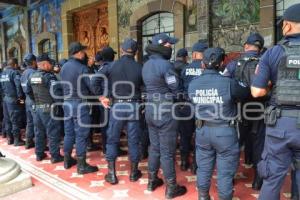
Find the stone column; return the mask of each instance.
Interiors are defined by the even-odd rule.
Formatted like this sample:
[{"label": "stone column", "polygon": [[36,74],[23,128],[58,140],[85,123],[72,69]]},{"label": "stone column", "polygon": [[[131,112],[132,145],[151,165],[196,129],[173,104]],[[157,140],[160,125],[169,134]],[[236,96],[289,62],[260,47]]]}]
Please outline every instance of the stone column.
[{"label": "stone column", "polygon": [[260,0],[260,21],[259,30],[261,34],[265,37],[265,46],[269,47],[273,45],[275,41],[275,7],[274,0]]},{"label": "stone column", "polygon": [[1,39],[2,47],[2,61],[6,61],[7,58],[6,53],[6,47],[7,45],[5,41],[6,41],[5,39],[5,35],[4,24],[2,21],[0,24],[0,29],[2,38],[0,38]]},{"label": "stone column", "polygon": [[209,0],[198,0],[197,3],[197,11],[198,23],[198,27],[199,39],[207,40],[210,44],[211,42],[211,37],[212,33],[210,31],[210,15],[209,17],[210,5]]}]

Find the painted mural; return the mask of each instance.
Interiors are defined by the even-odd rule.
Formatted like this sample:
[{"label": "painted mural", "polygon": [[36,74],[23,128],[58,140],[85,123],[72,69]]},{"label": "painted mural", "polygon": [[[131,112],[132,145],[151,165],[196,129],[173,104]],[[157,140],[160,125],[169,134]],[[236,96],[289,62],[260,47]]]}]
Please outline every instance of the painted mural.
[{"label": "painted mural", "polygon": [[97,52],[105,47],[109,46],[108,22],[108,2],[104,1],[98,5],[84,10],[79,11],[73,14],[73,28],[75,36],[75,40],[80,41],[83,45],[87,46],[87,54],[90,56],[94,56]]},{"label": "painted mural", "polygon": [[32,50],[35,54],[37,51],[35,48],[35,36],[43,32],[51,32],[56,33],[56,37],[58,46],[58,51],[61,52],[63,48],[62,45],[61,21],[61,4],[64,0],[51,0],[45,1],[37,0],[39,1],[34,0],[36,1],[30,1],[32,2],[31,9],[29,17],[30,17],[31,39]]},{"label": "painted mural", "polygon": [[14,7],[8,11],[11,16],[8,20],[4,22],[5,36],[5,41],[7,41],[6,47],[7,46],[8,48],[8,57],[15,57],[20,59],[24,56],[26,49],[26,24],[27,20],[24,16],[24,12],[23,8],[18,7]]}]

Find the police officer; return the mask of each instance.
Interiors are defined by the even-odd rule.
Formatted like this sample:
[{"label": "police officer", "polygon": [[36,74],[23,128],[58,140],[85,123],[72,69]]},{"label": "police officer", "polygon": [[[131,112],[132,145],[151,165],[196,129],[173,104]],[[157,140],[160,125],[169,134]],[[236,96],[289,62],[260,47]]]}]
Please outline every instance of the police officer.
[{"label": "police officer", "polygon": [[[121,58],[113,63],[109,79],[109,88],[113,89],[108,96],[112,98],[112,106],[110,112],[109,126],[107,131],[106,158],[109,170],[105,177],[106,181],[112,184],[117,184],[118,180],[116,176],[115,163],[118,153],[121,130],[127,125],[129,155],[131,163],[130,181],[134,182],[138,180],[142,175],[141,171],[137,169],[140,157],[139,153],[139,141],[141,132],[140,127],[138,109],[139,111],[139,103],[141,100],[142,70],[142,66],[135,61],[134,59],[137,49],[137,42],[132,39],[125,39],[121,47]],[[109,107],[108,102],[102,104],[107,108]],[[106,97],[101,96],[102,102]]]},{"label": "police officer", "polygon": [[223,51],[219,48],[210,48],[205,51],[203,60],[205,69],[201,76],[191,81],[188,92],[192,102],[195,106],[195,115],[197,120],[200,120],[201,124],[196,130],[196,156],[198,169],[197,170],[197,181],[199,200],[210,200],[209,191],[211,180],[215,165],[217,162],[217,180],[219,200],[231,200],[233,196],[233,178],[237,170],[239,163],[239,147],[237,134],[234,125],[233,120],[237,113],[237,107],[235,101],[241,98],[245,98],[249,96],[250,92],[235,81],[227,77],[222,76],[218,71],[222,66],[224,58]]},{"label": "police officer", "polygon": [[180,49],[179,49],[176,54],[176,61],[174,63],[174,69],[177,73],[178,74],[180,75],[182,71],[188,64],[188,51],[184,48]]},{"label": "police officer", "polygon": [[[262,184],[262,179],[258,176],[257,169],[257,164],[261,159],[261,155],[263,150],[265,135],[265,127],[263,119],[257,120],[247,120],[244,116],[239,124],[240,141],[240,145],[246,144],[244,149],[245,157],[245,164],[253,164],[254,173],[254,177],[252,185],[252,189],[259,190]],[[264,45],[264,38],[258,33],[251,33],[247,39],[244,45],[244,52],[240,58],[232,62],[227,65],[226,70],[230,77],[234,78],[243,83],[250,86],[255,72],[256,67],[259,61],[260,55]],[[265,99],[256,100],[250,97],[250,98],[244,101],[242,105],[246,105],[246,103],[260,103],[262,106],[254,105],[246,106],[245,109],[255,109],[259,110],[261,106],[264,107]],[[251,112],[245,112],[247,116],[252,118],[261,116],[264,113],[249,111]]]},{"label": "police officer", "polygon": [[173,101],[178,92],[179,81],[176,72],[173,71],[173,67],[169,60],[170,60],[172,53],[172,45],[179,41],[175,38],[171,37],[164,33],[154,35],[152,43],[147,46],[146,51],[149,56],[149,60],[144,65],[142,73],[147,95],[147,101],[145,110],[146,120],[148,124],[150,141],[150,145],[148,163],[149,180],[148,183],[148,191],[153,191],[158,187],[162,185],[163,181],[157,175],[160,165],[162,166],[163,172],[167,186],[165,195],[167,199],[177,197],[185,194],[187,190],[186,187],[178,185],[176,179],[175,162],[174,164],[175,158],[177,131],[177,121],[173,118],[171,110],[172,109]]},{"label": "police officer", "polygon": [[[185,117],[186,119],[181,121],[179,126],[180,138],[181,165],[181,170],[186,171],[189,167],[189,156],[191,149],[191,141],[193,134],[195,130],[195,119],[191,115],[191,106],[188,105],[190,101],[187,94],[188,90],[188,86],[191,81],[201,75],[202,71],[201,67],[202,67],[203,52],[209,47],[205,42],[199,41],[193,45],[192,50],[192,63],[186,66],[182,71],[180,77],[182,81],[183,85],[184,100],[186,103],[186,105],[180,107],[178,111],[179,117]],[[197,164],[196,166],[195,152],[194,155],[193,162],[191,166],[191,170],[193,174],[196,174]]]},{"label": "police officer", "polygon": [[70,84],[63,84],[64,104],[63,106],[65,118],[64,123],[65,134],[64,141],[64,167],[67,169],[71,167],[76,164],[76,160],[70,156],[71,155],[74,143],[75,143],[77,157],[77,170],[78,174],[83,174],[90,173],[98,171],[97,167],[89,165],[86,161],[86,157],[87,141],[90,131],[88,127],[91,123],[90,112],[89,106],[87,103],[86,98],[92,94],[92,89],[89,76],[82,76],[88,74],[88,68],[85,64],[86,51],[86,46],[84,46],[78,42],[72,42],[69,47],[69,53],[70,57],[68,61],[63,66],[60,73],[62,81],[69,83]]},{"label": "police officer", "polygon": [[298,190],[300,186],[300,128],[300,86],[300,78],[299,74],[300,64],[299,56],[300,52],[300,17],[299,12],[300,8],[300,4],[296,4],[288,8],[284,13],[282,29],[284,40],[272,48],[267,50],[260,61],[252,84],[251,91],[253,97],[261,97],[267,95],[268,91],[271,90],[270,106],[265,110],[265,121],[267,126],[264,150],[262,154],[262,160],[258,164],[258,171],[264,179],[259,198],[260,200],[268,199],[280,200],[280,190],[286,175],[292,162],[294,163]]},{"label": "police officer", "polygon": [[[33,104],[33,99],[31,99],[29,95],[26,95],[26,98],[25,102],[27,126],[26,127],[26,139],[25,148],[28,149],[34,147],[34,143],[35,129],[33,119],[33,117],[35,113],[32,108]],[[37,68],[36,56],[30,53],[25,56],[24,60],[25,66],[26,64],[26,69],[23,73],[21,77],[21,83],[24,94],[28,93],[27,90],[27,83],[31,74],[35,72]]]},{"label": "police officer", "polygon": [[18,67],[18,62],[16,58],[10,58],[8,62],[8,66],[4,70],[1,75],[1,79],[2,93],[4,95],[3,102],[5,108],[4,109],[6,117],[6,122],[5,126],[8,137],[8,144],[13,144],[16,146],[20,146],[26,144],[21,138],[20,130],[22,125],[21,122],[22,119],[21,114],[22,110],[21,109],[21,105],[24,101],[24,94],[22,90],[20,79],[21,75],[17,69]]},{"label": "police officer", "polygon": [[51,156],[51,163],[57,163],[63,161],[63,156],[60,155],[60,130],[62,129],[61,125],[59,121],[52,117],[55,116],[57,107],[52,104],[58,101],[54,96],[62,96],[62,88],[58,83],[56,77],[52,71],[53,69],[53,60],[48,57],[48,54],[41,54],[37,59],[38,70],[32,73],[30,76],[26,86],[26,94],[30,99],[34,100],[34,109],[35,107],[34,121],[36,128],[36,133],[35,138],[36,146],[35,150],[36,156],[36,160],[39,161],[43,160],[47,156],[44,152],[46,145],[46,135],[49,141],[49,148]]}]

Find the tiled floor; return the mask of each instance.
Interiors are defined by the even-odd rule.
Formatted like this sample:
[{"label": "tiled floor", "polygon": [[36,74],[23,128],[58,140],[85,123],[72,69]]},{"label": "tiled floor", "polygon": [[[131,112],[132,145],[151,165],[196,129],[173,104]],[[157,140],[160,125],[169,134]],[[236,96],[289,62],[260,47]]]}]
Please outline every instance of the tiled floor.
[{"label": "tiled floor", "polygon": [[[165,187],[161,187],[152,193],[146,190],[147,178],[147,160],[143,160],[140,164],[140,168],[143,173],[143,177],[136,183],[129,182],[129,164],[127,156],[119,157],[117,164],[117,172],[119,180],[119,185],[112,186],[104,181],[104,176],[107,171],[107,165],[103,156],[100,152],[93,152],[88,154],[88,161],[92,164],[98,166],[99,170],[97,173],[89,174],[83,176],[76,173],[76,167],[72,167],[69,171],[63,168],[63,163],[51,164],[49,159],[39,162],[35,161],[34,150],[26,150],[22,147],[7,146],[5,139],[0,138],[0,149],[3,153],[19,162],[24,169],[34,177],[35,186],[28,190],[23,191],[3,199],[36,199],[41,200],[82,199],[150,199],[148,200],[164,199],[164,195]],[[258,192],[251,190],[251,177],[253,174],[251,168],[246,168],[243,164],[242,158],[238,173],[237,172],[234,198],[236,200],[254,200],[258,196]],[[179,183],[187,186],[189,192],[184,196],[176,199],[182,199],[197,200],[197,193],[195,185],[196,177],[189,172],[181,172],[179,166],[180,162],[178,160],[177,165],[177,177]],[[282,200],[286,200],[290,195],[290,176],[288,175],[282,190]],[[216,194],[216,177],[214,174],[212,182],[211,194],[214,198],[214,200],[218,199]],[[176,159],[179,160],[179,154]]]}]

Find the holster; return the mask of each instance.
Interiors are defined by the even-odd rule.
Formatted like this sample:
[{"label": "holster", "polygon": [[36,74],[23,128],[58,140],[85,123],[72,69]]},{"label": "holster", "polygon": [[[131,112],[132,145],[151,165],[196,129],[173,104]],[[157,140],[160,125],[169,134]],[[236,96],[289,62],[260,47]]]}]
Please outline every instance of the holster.
[{"label": "holster", "polygon": [[264,113],[264,121],[267,126],[275,126],[277,121],[277,119],[281,117],[281,111],[280,109],[275,107],[276,106],[270,106],[268,107],[267,107]]}]

